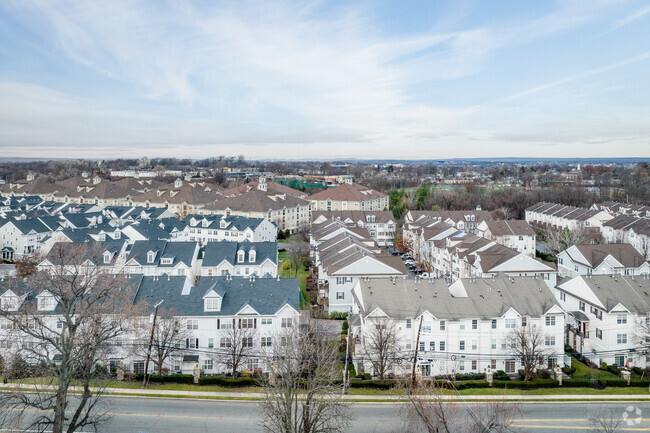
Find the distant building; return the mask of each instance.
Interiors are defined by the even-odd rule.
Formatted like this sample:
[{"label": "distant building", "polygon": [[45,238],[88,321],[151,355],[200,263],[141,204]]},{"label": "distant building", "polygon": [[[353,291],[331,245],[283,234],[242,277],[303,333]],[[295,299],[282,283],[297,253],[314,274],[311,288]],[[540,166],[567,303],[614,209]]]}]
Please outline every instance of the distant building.
[{"label": "distant building", "polygon": [[388,195],[374,190],[358,184],[348,184],[346,183],[314,194],[306,198],[312,203],[312,211],[350,211],[354,210],[367,211],[379,211],[388,210],[389,206],[389,202]]}]

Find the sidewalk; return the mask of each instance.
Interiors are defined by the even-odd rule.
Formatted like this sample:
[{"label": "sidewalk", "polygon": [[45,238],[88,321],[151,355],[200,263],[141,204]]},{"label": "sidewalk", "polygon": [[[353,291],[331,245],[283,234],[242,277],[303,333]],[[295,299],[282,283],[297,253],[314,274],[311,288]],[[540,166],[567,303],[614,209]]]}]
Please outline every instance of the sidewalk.
[{"label": "sidewalk", "polygon": [[[155,397],[200,398],[238,400],[258,400],[264,397],[264,393],[220,392],[173,390],[159,390],[116,388],[106,388],[104,391],[106,395],[125,395]],[[514,394],[506,396],[506,400],[521,401],[577,401],[594,400],[599,401],[620,400],[631,401],[650,400],[650,393],[644,394],[626,395],[620,394],[598,395],[587,394],[545,395],[518,395]],[[404,400],[404,396],[394,395],[346,395],[344,400],[365,402],[387,402]],[[454,401],[463,400],[467,401],[503,399],[503,395],[444,395],[443,400]],[[15,384],[0,385],[0,391],[8,391],[19,388],[23,390],[36,389],[37,385],[21,384]],[[71,387],[69,390],[79,392],[83,389],[79,387]],[[44,389],[40,385],[38,389]]]}]

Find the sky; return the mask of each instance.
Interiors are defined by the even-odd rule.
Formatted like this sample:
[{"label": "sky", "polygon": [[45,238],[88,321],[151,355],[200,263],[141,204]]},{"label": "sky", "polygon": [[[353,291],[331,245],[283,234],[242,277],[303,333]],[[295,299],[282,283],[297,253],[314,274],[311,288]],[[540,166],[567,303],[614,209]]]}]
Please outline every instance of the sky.
[{"label": "sky", "polygon": [[492,0],[246,1],[120,0],[102,1],[4,0],[0,2],[0,157],[77,158],[163,157],[202,158],[243,154],[247,159],[299,159],[374,158],[423,159],[522,157],[650,157],[650,0]]}]

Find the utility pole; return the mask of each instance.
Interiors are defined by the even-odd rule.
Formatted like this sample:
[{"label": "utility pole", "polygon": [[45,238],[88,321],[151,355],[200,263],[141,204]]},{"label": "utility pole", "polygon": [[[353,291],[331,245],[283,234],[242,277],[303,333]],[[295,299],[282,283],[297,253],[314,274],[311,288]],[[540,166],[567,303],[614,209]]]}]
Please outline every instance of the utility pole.
[{"label": "utility pole", "polygon": [[345,364],[343,382],[343,394],[346,394],[347,391],[346,386],[346,381],[348,373],[348,362],[349,346],[350,330],[349,327],[347,332],[346,339],[346,351]]},{"label": "utility pole", "polygon": [[419,344],[421,329],[422,326],[423,314],[420,319],[416,341],[414,359],[413,361],[412,374],[410,387],[409,394],[412,394],[413,389],[415,382],[415,374],[417,359],[418,358]]},{"label": "utility pole", "polygon": [[159,306],[163,303],[164,299],[155,305],[154,315],[153,320],[148,348],[145,365],[144,377],[143,378],[142,389],[146,389],[146,384],[148,371],[148,367],[150,359],[150,355],[152,348],[153,341],[158,311]]}]

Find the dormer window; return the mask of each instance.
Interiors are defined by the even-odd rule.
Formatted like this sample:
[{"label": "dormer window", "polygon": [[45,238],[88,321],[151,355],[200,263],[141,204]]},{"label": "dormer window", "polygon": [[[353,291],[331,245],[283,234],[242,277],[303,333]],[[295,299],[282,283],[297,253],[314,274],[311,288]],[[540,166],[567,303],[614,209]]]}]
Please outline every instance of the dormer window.
[{"label": "dormer window", "polygon": [[249,261],[250,263],[254,263],[256,260],[256,252],[255,250],[251,250],[249,253]]},{"label": "dormer window", "polygon": [[220,228],[226,228],[227,223],[226,222],[223,218],[220,222]]},{"label": "dormer window", "polygon": [[147,263],[154,263],[156,253],[152,251],[149,251],[147,254]]},{"label": "dormer window", "polygon": [[115,239],[121,239],[121,231],[118,229],[116,229],[114,235]]},{"label": "dormer window", "polygon": [[103,254],[103,260],[104,264],[109,264],[111,261],[111,253],[107,251]]},{"label": "dormer window", "polygon": [[161,264],[166,265],[171,265],[173,262],[173,258],[169,257],[166,257],[161,259]]},{"label": "dormer window", "polygon": [[209,225],[209,221],[207,219],[203,219],[205,220],[202,220],[202,226],[204,227],[208,227]]},{"label": "dormer window", "polygon": [[38,298],[38,310],[44,311],[48,311],[53,309],[54,305],[54,301],[53,297],[48,295],[45,295]]},{"label": "dormer window", "polygon": [[5,311],[16,311],[18,308],[19,301],[17,296],[3,296],[0,300],[0,307]]},{"label": "dormer window", "polygon": [[100,235],[99,233],[99,240],[101,241],[105,241],[106,239],[106,235],[105,233],[101,233]]},{"label": "dormer window", "polygon": [[221,298],[217,297],[213,297],[215,298],[205,298],[204,301],[204,311],[220,311],[221,303]]},{"label": "dormer window", "polygon": [[238,251],[238,256],[237,261],[240,262],[244,262],[245,260],[245,252],[243,250],[239,250],[241,251]]},{"label": "dormer window", "polygon": [[178,180],[177,178],[174,184],[174,187],[177,188],[178,188],[182,187],[183,183],[183,181],[179,178]]}]

